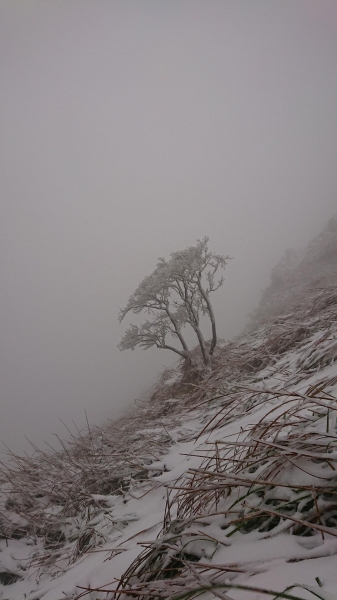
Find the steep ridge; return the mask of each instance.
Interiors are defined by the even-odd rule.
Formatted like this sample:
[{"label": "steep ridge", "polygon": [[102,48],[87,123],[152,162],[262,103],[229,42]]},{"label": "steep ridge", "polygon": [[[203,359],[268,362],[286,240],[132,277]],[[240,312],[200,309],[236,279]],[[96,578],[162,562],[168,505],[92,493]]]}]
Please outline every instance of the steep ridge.
[{"label": "steep ridge", "polygon": [[52,600],[81,598],[106,599],[117,597],[172,598],[194,597],[203,593],[224,599],[270,597],[337,598],[337,507],[337,221],[336,217],[303,252],[285,257],[273,272],[271,285],[267,289],[245,335],[218,348],[211,370],[204,370],[196,350],[193,367],[164,371],[149,401],[140,402],[132,414],[103,428],[89,428],[86,433],[78,432],[61,452],[37,452],[33,458],[13,456],[1,472],[0,543],[0,599]]},{"label": "steep ridge", "polygon": [[337,276],[337,216],[331,218],[321,233],[309,243],[307,247],[303,250],[290,249],[285,252],[281,260],[271,272],[271,282],[263,294],[258,308],[252,313],[249,329],[256,329],[258,325],[265,323],[271,319],[290,312],[301,303],[306,301],[306,296],[316,289],[325,288],[335,285]]}]

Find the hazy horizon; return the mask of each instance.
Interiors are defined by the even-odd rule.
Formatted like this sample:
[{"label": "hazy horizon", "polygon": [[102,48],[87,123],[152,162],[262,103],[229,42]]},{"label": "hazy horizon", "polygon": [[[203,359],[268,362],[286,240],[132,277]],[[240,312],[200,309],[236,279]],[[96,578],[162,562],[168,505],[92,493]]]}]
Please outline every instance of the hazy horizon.
[{"label": "hazy horizon", "polygon": [[211,250],[234,257],[226,269],[224,286],[213,296],[219,336],[230,339],[239,334],[269,280],[271,270],[288,247],[304,247],[337,211],[337,175],[335,165],[337,146],[337,80],[335,72],[337,53],[337,4],[332,0],[285,0],[281,3],[216,0],[149,0],[46,2],[39,0],[5,0],[0,4],[1,88],[2,251],[1,256],[1,406],[0,439],[18,452],[27,449],[26,436],[39,446],[54,439],[52,434],[67,435],[60,421],[85,426],[85,410],[91,424],[118,417],[150,388],[163,367],[172,365],[177,357],[165,350],[121,352],[116,348],[126,328],[118,323],[118,313],[140,281],[154,269],[158,258],[193,244],[207,234]]}]

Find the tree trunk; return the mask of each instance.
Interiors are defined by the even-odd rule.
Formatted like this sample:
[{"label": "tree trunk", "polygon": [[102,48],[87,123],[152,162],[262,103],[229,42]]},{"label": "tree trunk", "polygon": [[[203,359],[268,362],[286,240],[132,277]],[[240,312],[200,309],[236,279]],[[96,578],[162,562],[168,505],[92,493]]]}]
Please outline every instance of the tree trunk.
[{"label": "tree trunk", "polygon": [[209,356],[207,351],[202,333],[199,327],[199,320],[198,315],[195,310],[192,303],[188,297],[188,293],[186,284],[184,283],[185,292],[185,296],[184,301],[186,306],[188,307],[190,319],[190,323],[196,334],[198,339],[202,354],[205,365],[208,366],[209,362]]},{"label": "tree trunk", "polygon": [[198,278],[198,287],[202,296],[206,303],[209,316],[211,321],[212,331],[212,340],[209,354],[212,356],[217,343],[217,336],[216,329],[215,318],[212,306],[210,302],[209,297],[206,291],[202,287],[200,278]]},{"label": "tree trunk", "polygon": [[198,338],[198,339],[202,354],[205,365],[208,366],[209,362],[209,357],[204,341],[202,334],[198,326],[196,325],[192,326],[193,328]]},{"label": "tree trunk", "polygon": [[190,313],[192,316],[191,323],[190,323],[194,330],[197,336],[201,350],[204,362],[207,367],[209,363],[209,356],[207,351],[202,333],[199,327],[199,324],[198,317],[195,313],[195,311],[192,305],[192,303],[189,303]]},{"label": "tree trunk", "polygon": [[185,341],[183,337],[176,321],[170,311],[169,308],[166,308],[165,311],[170,319],[173,325],[178,338],[180,341],[185,352],[189,354],[189,350]]}]

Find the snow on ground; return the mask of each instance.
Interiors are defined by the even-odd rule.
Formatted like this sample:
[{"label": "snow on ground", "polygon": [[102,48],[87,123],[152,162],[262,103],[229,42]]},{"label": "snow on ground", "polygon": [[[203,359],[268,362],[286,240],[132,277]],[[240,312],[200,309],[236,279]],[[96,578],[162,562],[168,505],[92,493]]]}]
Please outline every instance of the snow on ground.
[{"label": "snow on ground", "polygon": [[[0,598],[4,600],[55,600],[75,598],[87,589],[95,590],[83,597],[95,599],[112,597],[110,590],[115,590],[121,577],[141,552],[158,538],[160,544],[164,516],[170,495],[170,518],[172,522],[185,511],[186,525],[180,534],[183,551],[205,565],[229,565],[237,567],[221,583],[280,591],[299,584],[308,588],[298,587],[288,592],[299,597],[314,598],[315,594],[327,600],[337,599],[337,528],[322,532],[319,517],[312,535],[293,535],[294,519],[303,518],[298,499],[296,509],[270,529],[254,528],[243,531],[228,520],[228,513],[237,511],[237,518],[241,520],[261,506],[258,494],[249,493],[243,502],[233,491],[230,500],[222,498],[188,520],[188,511],[184,506],[185,490],[195,493],[206,479],[195,480],[195,490],[190,480],[202,470],[204,478],[210,470],[221,470],[213,461],[214,448],[219,449],[219,461],[239,461],[238,448],[248,447],[250,436],[261,435],[261,424],[273,427],[283,419],[284,426],[278,437],[265,436],[261,453],[261,465],[244,474],[253,483],[256,476],[266,477],[267,462],[276,460],[275,456],[269,459],[268,446],[281,449],[280,456],[287,468],[282,471],[284,480],[293,489],[284,488],[282,502],[294,502],[294,487],[302,485],[337,485],[329,468],[336,470],[336,420],[337,364],[332,356],[325,366],[310,366],[314,359],[327,353],[335,340],[330,330],[317,332],[301,346],[286,353],[276,362],[255,375],[251,383],[233,385],[235,401],[228,403],[228,395],[194,409],[184,410],[181,419],[168,429],[170,444],[164,454],[143,466],[148,471],[148,479],[141,482],[134,481],[122,494],[93,494],[93,500],[101,509],[91,517],[87,515],[87,527],[101,536],[96,545],[73,561],[56,560],[53,554],[48,562],[34,564],[34,555],[38,556],[42,546],[42,539],[0,539]],[[319,439],[320,432],[331,437],[331,445],[324,446],[325,455],[329,456],[328,466],[312,451],[303,448],[289,454],[286,444],[297,426],[300,437],[311,432]],[[234,588],[217,593],[240,599],[261,598],[263,593]],[[325,396],[315,396],[323,413],[315,413],[309,391],[325,384]],[[139,434],[155,435],[164,427],[161,422],[139,430]],[[243,475],[232,469],[233,483]],[[21,578],[14,582],[9,581],[10,573]],[[169,416],[165,421],[165,429],[169,427]],[[301,431],[301,419],[306,420]],[[263,510],[269,511],[267,504],[267,499]],[[179,378],[171,376],[173,383]]]}]

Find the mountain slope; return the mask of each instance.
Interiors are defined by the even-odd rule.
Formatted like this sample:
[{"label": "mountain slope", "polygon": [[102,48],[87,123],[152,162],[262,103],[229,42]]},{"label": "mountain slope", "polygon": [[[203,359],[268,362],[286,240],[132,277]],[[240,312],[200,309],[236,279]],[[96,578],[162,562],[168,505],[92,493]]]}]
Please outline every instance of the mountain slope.
[{"label": "mountain slope", "polygon": [[140,403],[131,415],[113,424],[76,435],[62,453],[37,453],[34,459],[15,457],[1,472],[0,599],[58,600],[84,597],[95,599],[131,596],[167,598],[204,593],[221,598],[258,598],[269,590],[281,592],[290,586],[289,596],[329,599],[337,596],[336,554],[337,544],[337,222],[335,218],[300,256],[279,268],[283,278],[266,290],[249,333],[218,349],[211,371],[201,369],[196,351],[193,372],[182,367],[163,373],[150,401]]}]

